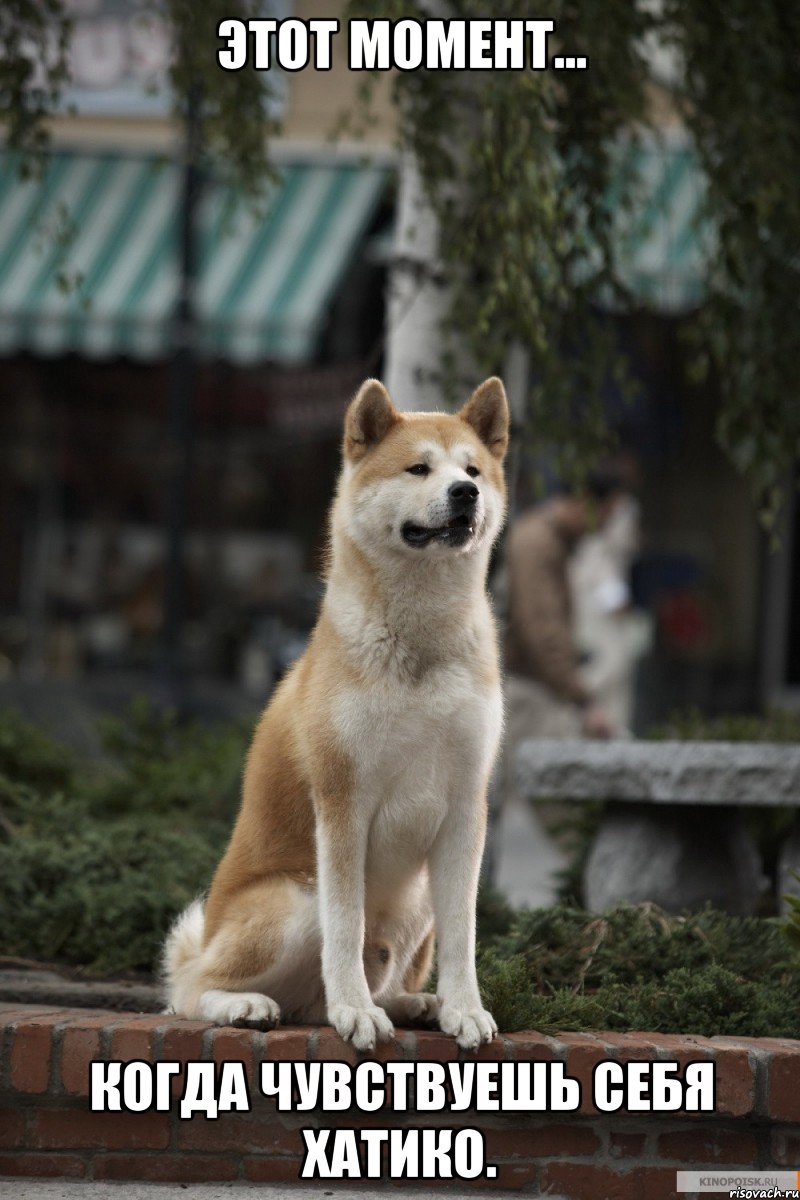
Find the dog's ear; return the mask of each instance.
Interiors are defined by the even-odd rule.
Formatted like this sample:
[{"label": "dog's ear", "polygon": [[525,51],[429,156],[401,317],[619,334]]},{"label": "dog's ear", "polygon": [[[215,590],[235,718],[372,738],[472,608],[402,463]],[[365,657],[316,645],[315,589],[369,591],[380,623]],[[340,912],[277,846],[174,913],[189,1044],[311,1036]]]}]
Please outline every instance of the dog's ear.
[{"label": "dog's ear", "polygon": [[344,453],[346,458],[353,462],[360,460],[369,450],[380,442],[388,432],[401,418],[400,414],[395,408],[387,391],[381,382],[375,379],[369,379],[364,382],[347,410],[344,429]]},{"label": "dog's ear", "polygon": [[509,438],[509,408],[503,383],[498,377],[491,377],[480,385],[458,415],[471,426],[494,457],[502,460],[506,454]]}]

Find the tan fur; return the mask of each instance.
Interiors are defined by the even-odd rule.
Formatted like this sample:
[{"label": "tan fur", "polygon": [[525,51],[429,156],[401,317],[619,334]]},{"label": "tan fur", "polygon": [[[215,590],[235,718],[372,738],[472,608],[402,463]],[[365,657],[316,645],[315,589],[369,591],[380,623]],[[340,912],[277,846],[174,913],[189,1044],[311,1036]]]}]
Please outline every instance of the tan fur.
[{"label": "tan fur", "polygon": [[[436,679],[461,679],[495,698],[500,689],[495,636],[485,599],[483,578],[505,499],[502,461],[507,441],[507,409],[501,383],[488,380],[459,415],[398,413],[377,381],[367,382],[347,414],[343,446],[344,468],[331,515],[327,598],[306,652],[280,685],[257,726],[246,762],[241,808],[227,851],[218,867],[202,914],[198,908],[169,939],[164,959],[174,1007],[189,1016],[210,1015],[211,1019],[270,1020],[256,1000],[267,991],[288,1015],[320,1020],[325,1011],[319,970],[320,935],[316,913],[320,845],[325,849],[327,871],[347,895],[364,893],[362,948],[364,972],[373,997],[387,988],[387,1010],[395,992],[420,993],[431,968],[434,942],[424,851],[392,882],[392,858],[373,872],[372,859],[403,815],[390,807],[366,818],[360,793],[370,753],[402,728],[396,717],[383,718],[398,695],[437,686]],[[444,458],[466,454],[480,473],[481,487],[492,500],[492,529],[474,554],[474,566],[458,551],[407,552],[409,580],[419,577],[415,589],[405,595],[406,571],[386,570],[385,559],[359,531],[360,510],[375,526],[370,497],[386,485],[412,497],[416,484],[406,473],[429,443]],[[463,841],[472,863],[482,852],[487,765],[475,775],[478,792],[471,835]],[[435,999],[424,995],[393,1000],[394,1019],[435,1010]],[[356,696],[375,706],[374,723],[351,735],[349,721],[361,720]],[[364,884],[352,878],[354,844],[367,847]],[[353,1041],[369,1046],[370,1032],[355,1008]],[[398,743],[398,768],[387,763],[386,788],[407,759]],[[246,994],[238,1007],[218,998],[230,992]],[[464,475],[458,464],[447,469]]]},{"label": "tan fur", "polygon": [[406,993],[415,993],[423,991],[431,972],[435,947],[435,937],[432,928],[417,949],[403,981]]}]

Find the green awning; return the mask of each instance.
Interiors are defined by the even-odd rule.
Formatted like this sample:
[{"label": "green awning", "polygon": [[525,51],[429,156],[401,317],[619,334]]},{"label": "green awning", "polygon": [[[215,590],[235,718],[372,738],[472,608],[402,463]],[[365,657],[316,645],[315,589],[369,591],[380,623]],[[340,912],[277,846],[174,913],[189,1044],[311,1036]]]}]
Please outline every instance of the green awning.
[{"label": "green awning", "polygon": [[[177,284],[177,217],[181,184],[176,164],[143,158],[58,152],[49,157],[44,174],[28,182],[20,179],[16,162],[7,155],[0,160],[0,355],[25,350],[50,356],[72,351],[91,357],[127,356],[150,359],[169,353]],[[212,182],[205,188],[199,212],[200,266],[197,293],[200,351],[244,363],[268,359],[291,364],[307,360],[315,354],[333,296],[365,235],[387,186],[387,168],[334,161],[327,163],[298,162],[284,166],[279,182],[256,209],[230,188]]]},{"label": "green awning", "polygon": [[703,222],[701,213],[704,196],[704,181],[696,155],[686,135],[676,132],[628,140],[621,148],[620,172],[632,180],[631,206],[615,210],[615,230],[619,272],[635,301],[658,312],[678,315],[702,303],[709,258],[714,248],[713,231]]}]

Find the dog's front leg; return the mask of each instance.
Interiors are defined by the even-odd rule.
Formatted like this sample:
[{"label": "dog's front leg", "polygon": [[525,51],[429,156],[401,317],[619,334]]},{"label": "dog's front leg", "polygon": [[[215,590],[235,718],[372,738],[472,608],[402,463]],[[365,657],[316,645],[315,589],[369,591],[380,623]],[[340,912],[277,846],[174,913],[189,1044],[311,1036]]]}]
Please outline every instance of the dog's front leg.
[{"label": "dog's front leg", "polygon": [[485,834],[486,816],[486,798],[483,794],[466,804],[461,798],[451,806],[434,842],[429,859],[430,880],[438,950],[438,973],[439,1025],[444,1032],[455,1036],[459,1046],[473,1050],[482,1042],[489,1042],[498,1030],[490,1013],[483,1008],[478,986],[475,964],[475,931],[478,878]]},{"label": "dog's front leg", "polygon": [[322,973],[326,996],[328,1019],[343,1039],[349,1040],[360,1050],[372,1050],[377,1040],[386,1041],[393,1035],[393,1026],[385,1011],[372,1003],[363,963],[365,924],[365,867],[367,834],[366,823],[340,813],[318,814],[317,831],[318,882],[322,939]]}]

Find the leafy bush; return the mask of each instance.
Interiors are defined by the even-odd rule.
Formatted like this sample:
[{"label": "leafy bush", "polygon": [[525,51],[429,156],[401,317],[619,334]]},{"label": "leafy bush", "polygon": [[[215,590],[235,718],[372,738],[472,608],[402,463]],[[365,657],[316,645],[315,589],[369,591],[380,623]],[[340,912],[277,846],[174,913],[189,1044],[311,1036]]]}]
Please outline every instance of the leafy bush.
[{"label": "leafy bush", "polygon": [[144,699],[135,700],[124,718],[104,718],[99,725],[103,744],[112,764],[95,780],[90,790],[92,809],[99,813],[151,812],[171,816],[190,813],[193,817],[229,819],[236,811],[242,766],[250,732],[243,724],[207,726],[194,722],[180,723],[172,713],[158,713]]},{"label": "leafy bush", "polygon": [[[792,946],[800,953],[800,896],[793,894],[788,894],[785,898],[788,904],[789,908],[785,923],[785,932]],[[792,872],[795,880],[800,884],[800,872]]]},{"label": "leafy bush", "polygon": [[651,906],[625,906],[599,917],[568,906],[512,914],[505,929],[483,938],[479,967],[483,997],[503,1029],[535,1028],[545,1032],[560,1029],[627,1029],[719,1035],[800,1037],[800,1014],[797,1003],[786,1004],[786,996],[800,996],[800,958],[792,954],[782,923],[776,919],[736,918],[711,910],[674,918]]},{"label": "leafy bush", "polygon": [[0,919],[3,925],[2,944],[3,953],[38,956],[83,966],[90,973],[112,973],[153,969],[168,922],[207,884],[226,841],[224,827],[219,827],[216,845],[209,833],[167,828],[164,822],[152,827],[140,819],[124,818],[95,823],[79,805],[64,804],[56,819],[7,844],[0,844]]},{"label": "leafy bush", "polygon": [[800,743],[800,714],[786,710],[772,710],[764,714],[728,714],[710,717],[694,707],[672,714],[664,723],[651,729],[646,736],[653,740]]},{"label": "leafy bush", "polygon": [[228,839],[248,734],[240,727],[181,726],[137,701],[126,718],[103,722],[102,733],[108,761],[78,768],[65,750],[9,712],[0,714],[0,953],[55,959],[97,973],[152,971],[169,921],[207,885]]},{"label": "leafy bush", "polygon": [[35,726],[25,721],[11,709],[0,710],[0,776],[27,783],[32,786],[53,787],[65,787],[71,781],[75,764],[71,753],[64,747],[50,738]]}]

